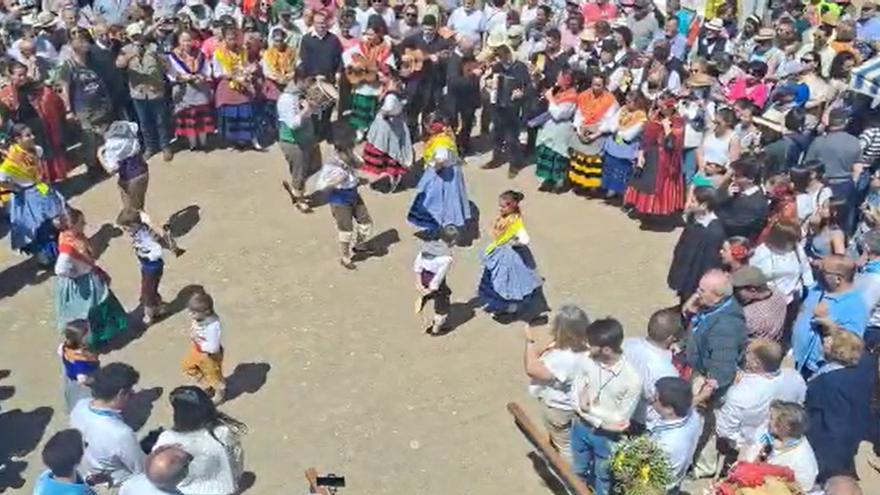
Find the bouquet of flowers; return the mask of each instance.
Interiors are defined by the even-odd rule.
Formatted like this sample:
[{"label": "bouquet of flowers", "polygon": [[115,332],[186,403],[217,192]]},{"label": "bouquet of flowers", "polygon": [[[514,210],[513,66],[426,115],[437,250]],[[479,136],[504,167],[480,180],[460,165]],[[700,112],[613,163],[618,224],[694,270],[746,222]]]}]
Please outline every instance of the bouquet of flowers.
[{"label": "bouquet of flowers", "polygon": [[627,438],[618,444],[612,457],[611,470],[615,483],[614,487],[615,493],[630,495],[657,495],[664,494],[668,485],[672,483],[672,474],[666,454],[647,436]]}]

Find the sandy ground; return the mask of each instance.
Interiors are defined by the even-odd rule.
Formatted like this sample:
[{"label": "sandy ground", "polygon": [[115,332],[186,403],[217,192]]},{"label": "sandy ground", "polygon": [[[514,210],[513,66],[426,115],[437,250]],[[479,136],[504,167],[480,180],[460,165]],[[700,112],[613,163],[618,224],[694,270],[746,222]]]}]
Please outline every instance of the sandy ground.
[{"label": "sandy ground", "polygon": [[[474,295],[479,275],[478,251],[488,242],[485,235],[496,209],[496,195],[511,186],[526,192],[525,217],[551,306],[571,302],[581,305],[594,317],[613,315],[622,320],[629,335],[641,335],[649,313],[674,301],[664,282],[676,233],[644,232],[616,208],[570,195],[557,196],[538,193],[531,167],[510,181],[504,169],[483,171],[471,163],[466,171],[470,196],[482,211],[482,239],[459,251],[449,281],[453,290],[455,331],[439,338],[424,335],[413,312],[414,280],[411,268],[418,244],[404,218],[413,190],[388,195],[364,188],[365,199],[375,222],[375,232],[388,246],[386,255],[366,260],[352,273],[336,264],[336,234],[326,206],[307,216],[294,211],[280,184],[287,169],[277,147],[265,152],[179,153],[172,164],[152,161],[148,211],[159,221],[179,211],[176,227],[187,232],[179,239],[188,254],[168,259],[162,292],[167,300],[183,301],[188,284],[202,284],[212,293],[224,324],[226,363],[234,398],[222,409],[250,425],[244,441],[252,494],[305,493],[302,471],[309,466],[347,476],[348,488],[339,493],[495,494],[550,494],[528,456],[532,449],[512,422],[504,405],[516,400],[535,413],[522,368],[522,328],[518,325],[503,326],[463,304]],[[0,320],[3,329],[0,369],[10,370],[1,384],[0,451],[26,453],[0,474],[0,486],[12,486],[9,493],[29,493],[40,470],[40,444],[67,422],[62,399],[52,298],[52,280],[36,275],[30,264],[4,247],[0,252]],[[185,313],[177,313],[122,349],[103,357],[103,362],[126,361],[142,372],[141,389],[132,419],[142,433],[169,422],[168,391],[185,382],[178,365],[187,345]],[[120,205],[115,184],[110,179],[73,198],[72,203],[86,212],[90,230],[104,251],[99,261],[113,277],[113,288],[127,309],[137,306],[139,272],[127,239],[114,236],[111,225]],[[880,479],[869,478],[866,493],[878,493]]]}]

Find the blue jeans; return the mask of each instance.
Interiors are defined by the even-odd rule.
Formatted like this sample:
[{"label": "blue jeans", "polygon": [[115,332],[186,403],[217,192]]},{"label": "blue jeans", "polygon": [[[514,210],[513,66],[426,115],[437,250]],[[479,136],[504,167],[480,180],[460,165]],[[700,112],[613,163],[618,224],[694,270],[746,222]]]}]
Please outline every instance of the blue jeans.
[{"label": "blue jeans", "polygon": [[171,131],[170,112],[168,102],[165,98],[157,98],[155,99],[134,99],[132,100],[137,116],[139,126],[144,140],[145,148],[148,153],[155,153],[168,147],[171,140]]},{"label": "blue jeans", "polygon": [[577,418],[572,422],[571,435],[571,442],[572,460],[574,473],[586,482],[593,490],[595,495],[608,495],[611,491],[611,476],[610,467],[613,444],[619,435],[602,431],[586,423],[581,418]]}]

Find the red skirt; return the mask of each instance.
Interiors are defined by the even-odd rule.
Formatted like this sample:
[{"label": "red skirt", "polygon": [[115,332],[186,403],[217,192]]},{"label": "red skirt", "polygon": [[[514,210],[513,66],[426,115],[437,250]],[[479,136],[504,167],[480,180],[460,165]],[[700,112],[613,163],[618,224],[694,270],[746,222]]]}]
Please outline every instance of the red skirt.
[{"label": "red skirt", "polygon": [[214,109],[211,104],[206,104],[187,108],[176,113],[175,116],[175,135],[183,137],[194,137],[200,134],[208,134],[214,132],[215,128],[215,122]]},{"label": "red skirt", "polygon": [[404,175],[407,169],[389,156],[368,142],[365,142],[363,150],[363,158],[364,164],[360,169],[365,173],[376,176],[390,176],[395,177]]},{"label": "red skirt", "polygon": [[684,209],[684,190],[681,178],[676,179],[667,177],[660,180],[660,182],[652,193],[647,193],[630,186],[627,189],[624,196],[624,204],[632,206],[638,213],[649,215],[658,215],[662,216],[674,214],[680,212]]}]

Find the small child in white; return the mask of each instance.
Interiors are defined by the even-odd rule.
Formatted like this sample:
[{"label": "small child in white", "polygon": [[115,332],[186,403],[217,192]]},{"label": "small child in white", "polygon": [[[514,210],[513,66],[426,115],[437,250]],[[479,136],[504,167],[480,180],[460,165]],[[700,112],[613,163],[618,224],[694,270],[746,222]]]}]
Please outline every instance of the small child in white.
[{"label": "small child in white", "polygon": [[131,236],[132,246],[139,261],[141,270],[141,291],[140,300],[144,313],[144,322],[149,325],[161,319],[167,312],[167,308],[159,292],[159,287],[164,271],[162,237],[151,228],[142,213],[126,206],[117,217],[117,223]]},{"label": "small child in white", "polygon": [[440,232],[439,239],[428,241],[424,243],[414,262],[414,270],[416,274],[416,287],[419,293],[419,297],[416,301],[416,314],[422,314],[425,306],[429,301],[433,301],[433,317],[431,322],[423,321],[426,326],[426,332],[432,335],[438,335],[442,333],[447,320],[450,307],[451,290],[445,281],[453,260],[452,249],[458,238],[458,229],[451,225],[443,228]]},{"label": "small child in white", "polygon": [[207,293],[202,290],[193,294],[188,302],[188,310],[192,320],[190,331],[191,344],[181,366],[184,373],[195,380],[196,384],[212,397],[215,403],[224,402],[226,393],[226,384],[222,368],[224,350],[221,343],[222,329],[220,319],[215,311],[213,298]]}]

